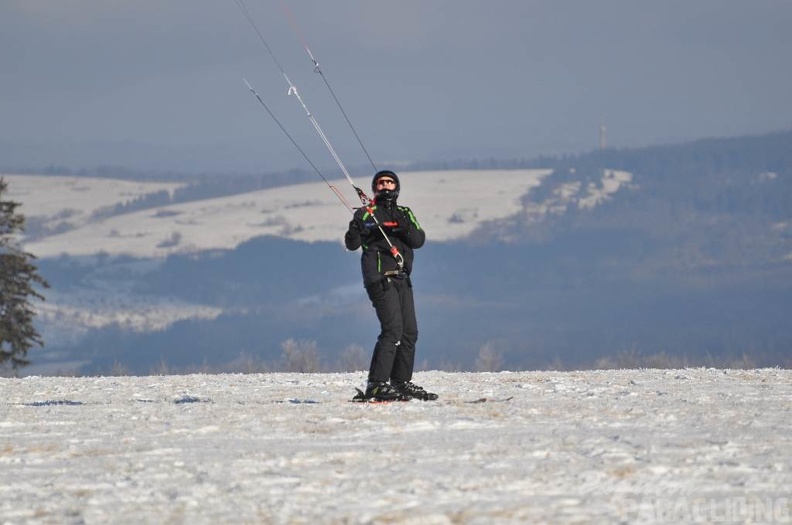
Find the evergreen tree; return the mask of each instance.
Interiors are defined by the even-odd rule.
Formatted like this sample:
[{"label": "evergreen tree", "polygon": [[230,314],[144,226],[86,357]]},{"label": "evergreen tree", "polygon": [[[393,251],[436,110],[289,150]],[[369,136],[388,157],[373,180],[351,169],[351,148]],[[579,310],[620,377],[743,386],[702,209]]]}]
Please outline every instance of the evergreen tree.
[{"label": "evergreen tree", "polygon": [[24,230],[25,217],[16,210],[21,204],[4,198],[9,184],[0,177],[0,370],[9,368],[14,371],[30,363],[26,358],[28,350],[34,345],[43,345],[43,341],[33,325],[35,314],[30,302],[33,297],[43,301],[43,297],[33,286],[49,287],[48,283],[40,276],[34,263],[35,257],[23,251],[20,245],[19,236]]}]

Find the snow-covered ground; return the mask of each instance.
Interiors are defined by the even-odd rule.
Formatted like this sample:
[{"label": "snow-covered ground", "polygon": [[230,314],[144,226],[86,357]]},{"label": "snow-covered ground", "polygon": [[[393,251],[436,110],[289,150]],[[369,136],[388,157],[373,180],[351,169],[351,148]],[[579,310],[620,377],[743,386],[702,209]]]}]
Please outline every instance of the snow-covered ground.
[{"label": "snow-covered ground", "polygon": [[11,175],[2,175],[9,185],[8,197],[22,204],[20,210],[27,218],[34,217],[44,219],[44,226],[55,227],[61,222],[69,223],[73,227],[80,227],[92,221],[92,214],[106,208],[132,201],[149,194],[165,191],[170,193],[184,185],[179,183],[140,182],[106,178],[95,178],[63,176]]},{"label": "snow-covered ground", "polygon": [[296,374],[0,379],[0,523],[437,523],[638,523],[661,522],[790,523],[792,512],[792,370],[744,370],[688,369],[664,370],[473,374],[422,372],[414,379],[440,394],[440,401],[365,405],[346,402],[364,374]]},{"label": "snow-covered ground", "polygon": [[[76,227],[68,231],[37,239],[26,244],[26,249],[39,257],[56,257],[62,254],[80,256],[101,253],[142,257],[163,257],[170,254],[216,249],[232,249],[253,237],[271,235],[303,241],[334,241],[340,243],[351,214],[322,181],[314,183],[298,184],[136,211],[99,220],[66,220]],[[464,238],[486,221],[501,219],[517,214],[521,208],[520,198],[539,184],[552,170],[457,170],[453,171],[417,171],[399,173],[402,184],[402,202],[412,208],[435,242]],[[102,179],[81,179],[83,188],[96,187],[93,200],[76,190],[56,191],[50,177],[8,176],[10,197],[22,203],[21,211],[28,217],[87,217],[100,206],[92,203],[126,203],[116,188]],[[333,182],[352,206],[360,206],[353,190],[345,180]],[[162,184],[150,183],[150,193],[164,189]],[[364,190],[369,191],[366,181],[359,181]]]},{"label": "snow-covered ground", "polygon": [[[9,197],[21,203],[21,212],[30,219],[35,218],[54,232],[26,243],[26,249],[39,257],[82,256],[99,254],[162,257],[170,254],[217,249],[232,249],[255,236],[270,235],[304,241],[340,241],[350,214],[323,182],[290,185],[229,196],[156,207],[98,219],[92,215],[100,209],[125,204],[143,196],[163,191],[173,192],[180,184],[123,181],[110,179],[19,175],[3,175],[9,183]],[[521,198],[542,183],[553,171],[545,169],[406,171],[399,174],[402,182],[401,202],[411,207],[434,242],[463,239],[485,222],[508,218],[522,212]],[[632,174],[622,171],[604,170],[599,183],[570,182],[558,189],[545,202],[533,203],[524,211],[539,221],[549,213],[563,213],[571,202],[581,209],[590,209],[606,201],[622,188],[631,186]],[[343,180],[332,182],[352,206],[359,205],[350,186]],[[69,226],[68,231],[59,231],[58,226]],[[364,191],[369,188],[361,181]]]},{"label": "snow-covered ground", "polygon": [[124,329],[139,332],[162,330],[179,320],[194,319],[215,319],[224,311],[220,308],[202,305],[165,297],[138,296],[110,291],[80,289],[66,293],[53,290],[47,292],[47,302],[37,303],[37,315],[40,320],[42,328],[41,335],[47,340],[56,340],[60,343],[78,340],[87,330],[115,325]]}]

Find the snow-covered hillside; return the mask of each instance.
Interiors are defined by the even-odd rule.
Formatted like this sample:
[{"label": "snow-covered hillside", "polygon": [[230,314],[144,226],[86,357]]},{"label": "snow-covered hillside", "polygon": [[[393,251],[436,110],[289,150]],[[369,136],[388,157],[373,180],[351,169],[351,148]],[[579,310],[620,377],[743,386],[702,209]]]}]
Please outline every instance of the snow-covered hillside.
[{"label": "snow-covered hillside", "polygon": [[[62,255],[91,255],[101,252],[111,255],[125,254],[140,257],[161,257],[172,253],[233,248],[255,236],[270,235],[305,241],[341,241],[350,213],[322,181],[282,187],[137,211],[96,221],[78,221],[75,229],[28,243],[27,249],[41,258]],[[549,174],[550,170],[492,170],[483,171],[404,172],[400,174],[403,188],[401,201],[412,207],[425,227],[432,231],[433,239],[439,241],[463,238],[483,222],[507,217],[520,211],[520,197],[541,183],[541,179]],[[93,202],[74,192],[52,190],[50,177],[40,177],[39,186],[33,176],[7,177],[11,189],[10,196],[23,203],[22,212],[31,217],[56,215],[60,210],[82,209],[87,206],[98,207],[94,202],[124,201],[115,189],[96,179],[81,179],[83,187],[98,186],[94,193],[103,194]],[[354,193],[345,181],[336,181],[339,190],[356,206]],[[17,193],[14,189],[21,179],[25,180],[24,193]],[[151,186],[151,193],[163,188],[158,184]]]},{"label": "snow-covered hillside", "polygon": [[[21,210],[28,218],[46,218],[49,223],[66,222],[73,229],[28,242],[25,248],[39,257],[94,255],[100,253],[141,257],[162,257],[170,254],[216,249],[231,249],[256,236],[271,235],[297,240],[341,242],[350,214],[323,182],[291,185],[230,196],[158,207],[122,214],[99,220],[90,220],[91,213],[102,207],[124,203],[142,195],[176,187],[157,183],[133,183],[103,179],[79,179],[7,175],[9,196],[23,204]],[[509,217],[522,212],[521,197],[540,185],[552,170],[457,170],[399,172],[402,183],[401,202],[411,207],[434,242],[463,239],[484,223]],[[563,208],[574,199],[580,207],[591,207],[602,202],[632,179],[628,173],[606,171],[600,184],[572,187],[528,211],[533,214],[549,213]],[[353,207],[358,204],[350,186],[343,180],[334,182]]]},{"label": "snow-covered hillside", "polygon": [[194,375],[190,376],[0,379],[0,523],[413,523],[417,524],[564,523],[789,523],[792,519],[792,371],[773,369],[751,370],[684,369],[664,370],[471,374],[423,372],[415,380],[440,393],[440,401],[366,405],[346,402],[364,374]]},{"label": "snow-covered hillside", "polygon": [[106,178],[91,178],[64,176],[2,175],[9,185],[8,197],[22,204],[20,210],[28,219],[35,218],[41,219],[44,226],[54,229],[61,223],[66,223],[71,227],[81,227],[92,221],[92,214],[106,208],[134,200],[149,194],[165,191],[171,193],[183,185],[177,183],[139,182]]}]

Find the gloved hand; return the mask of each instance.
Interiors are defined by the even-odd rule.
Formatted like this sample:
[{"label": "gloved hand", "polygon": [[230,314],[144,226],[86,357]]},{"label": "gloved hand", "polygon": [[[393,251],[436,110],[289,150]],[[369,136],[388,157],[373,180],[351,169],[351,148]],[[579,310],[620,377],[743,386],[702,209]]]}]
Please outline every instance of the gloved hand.
[{"label": "gloved hand", "polygon": [[358,219],[354,218],[349,222],[348,233],[355,235],[360,235],[362,230],[362,223]]},{"label": "gloved hand", "polygon": [[398,231],[393,231],[396,236],[409,247],[415,249],[419,248],[425,243],[425,234],[415,220],[414,214],[407,208],[399,208],[394,217],[399,223]]},{"label": "gloved hand", "polygon": [[361,235],[364,228],[363,223],[359,219],[353,218],[350,222],[344,239],[346,248],[352,251],[356,250],[362,245]]},{"label": "gloved hand", "polygon": [[400,237],[409,236],[414,226],[412,222],[405,212],[399,209],[397,209],[392,216],[397,224],[393,226],[392,231],[394,234]]}]

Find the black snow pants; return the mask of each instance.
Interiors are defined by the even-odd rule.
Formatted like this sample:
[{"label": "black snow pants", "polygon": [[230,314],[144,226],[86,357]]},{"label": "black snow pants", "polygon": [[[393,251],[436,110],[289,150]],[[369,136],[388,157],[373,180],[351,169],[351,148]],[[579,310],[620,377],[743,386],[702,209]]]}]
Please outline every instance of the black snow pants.
[{"label": "black snow pants", "polygon": [[370,285],[366,289],[381,326],[381,331],[374,349],[368,379],[370,381],[386,381],[405,382],[411,380],[414,366],[415,348],[418,334],[412,287],[409,277],[389,278]]}]

